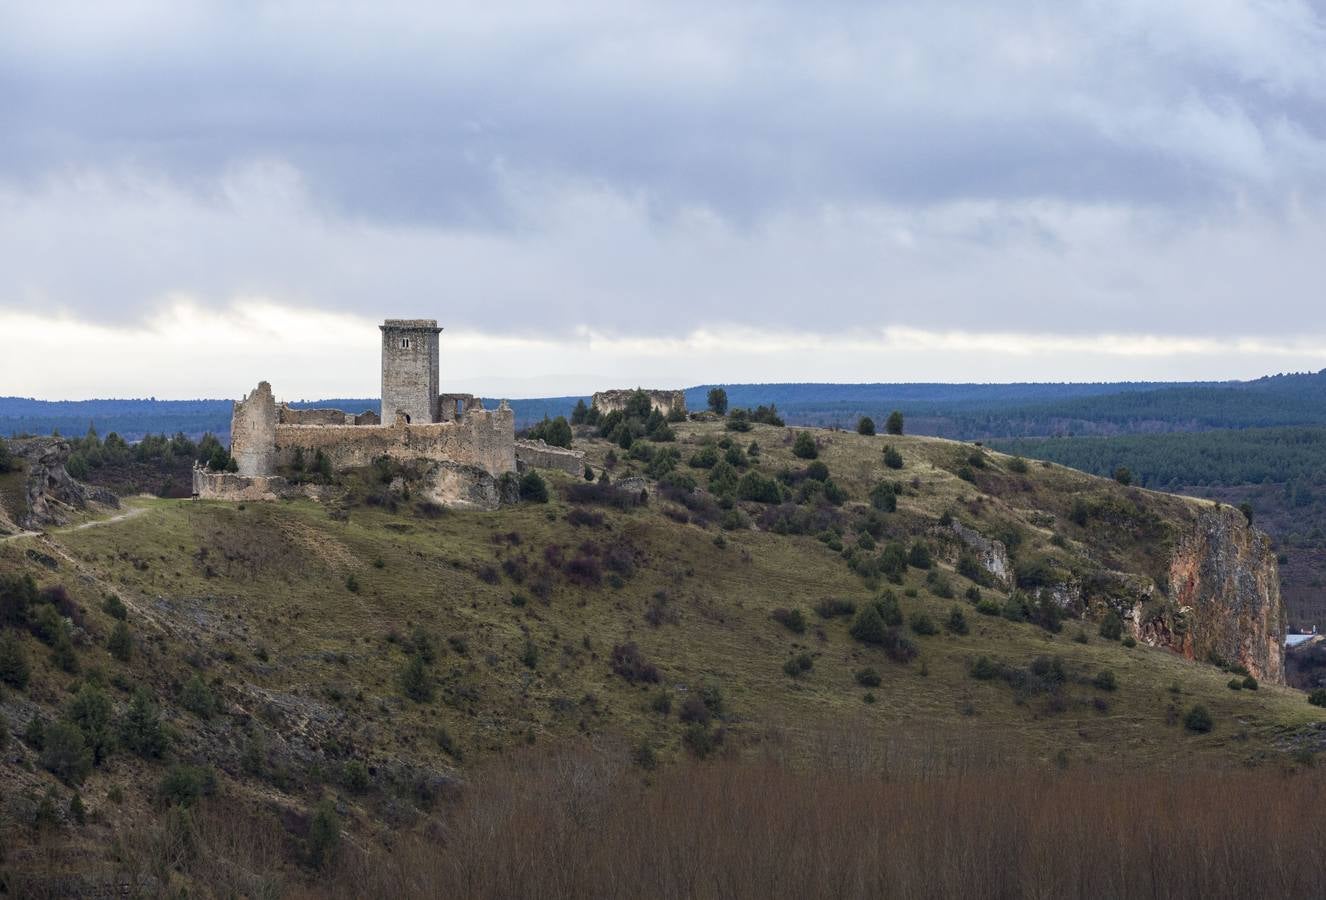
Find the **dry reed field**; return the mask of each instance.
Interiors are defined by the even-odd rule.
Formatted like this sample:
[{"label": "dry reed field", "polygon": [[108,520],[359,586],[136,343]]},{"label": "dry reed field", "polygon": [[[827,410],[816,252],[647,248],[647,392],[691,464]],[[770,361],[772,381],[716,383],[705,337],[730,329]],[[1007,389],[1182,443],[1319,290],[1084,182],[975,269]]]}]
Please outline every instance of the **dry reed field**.
[{"label": "dry reed field", "polygon": [[584,749],[524,754],[484,769],[428,840],[404,841],[389,854],[345,855],[337,872],[312,893],[337,896],[596,897],[722,898],[739,897],[1295,897],[1319,895],[1321,853],[1326,844],[1326,779],[1313,772],[1294,774],[1234,770],[1175,774],[976,770],[927,775],[917,771],[886,778],[861,772],[800,770],[774,760],[728,760],[671,767],[648,783],[614,754]]}]

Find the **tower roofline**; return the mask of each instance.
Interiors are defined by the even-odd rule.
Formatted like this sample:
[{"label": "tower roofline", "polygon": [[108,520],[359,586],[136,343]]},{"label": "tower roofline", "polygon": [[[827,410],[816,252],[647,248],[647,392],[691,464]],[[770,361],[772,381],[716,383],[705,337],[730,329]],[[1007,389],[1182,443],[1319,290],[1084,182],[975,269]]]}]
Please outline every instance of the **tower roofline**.
[{"label": "tower roofline", "polygon": [[418,331],[438,333],[443,329],[437,325],[436,320],[424,319],[387,319],[378,327],[383,331]]}]

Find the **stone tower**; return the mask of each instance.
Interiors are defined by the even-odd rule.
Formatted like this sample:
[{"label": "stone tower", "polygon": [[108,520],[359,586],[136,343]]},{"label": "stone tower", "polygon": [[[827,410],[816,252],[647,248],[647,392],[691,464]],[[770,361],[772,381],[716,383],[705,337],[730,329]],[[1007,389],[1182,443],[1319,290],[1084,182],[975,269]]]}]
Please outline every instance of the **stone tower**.
[{"label": "stone tower", "polygon": [[403,411],[413,424],[437,422],[437,407],[439,392],[439,328],[435,320],[410,320],[388,319],[380,327],[382,334],[382,390],[381,421],[385,426],[395,423],[397,410]]},{"label": "stone tower", "polygon": [[231,428],[231,454],[237,463],[239,475],[256,477],[275,473],[276,459],[275,435],[278,418],[273,394],[269,383],[263,380],[255,390],[234,404]]}]

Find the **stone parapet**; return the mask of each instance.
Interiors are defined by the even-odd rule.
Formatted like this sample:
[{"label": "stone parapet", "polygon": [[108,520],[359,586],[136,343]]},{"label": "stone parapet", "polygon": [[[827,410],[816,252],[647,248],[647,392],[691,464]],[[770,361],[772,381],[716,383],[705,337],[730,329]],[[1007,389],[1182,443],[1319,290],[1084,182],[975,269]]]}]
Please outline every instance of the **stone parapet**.
[{"label": "stone parapet", "polygon": [[561,470],[573,475],[580,475],[584,472],[585,455],[583,451],[569,449],[548,445],[543,440],[533,441],[517,440],[515,444],[515,454],[517,462],[521,467],[526,467]]}]

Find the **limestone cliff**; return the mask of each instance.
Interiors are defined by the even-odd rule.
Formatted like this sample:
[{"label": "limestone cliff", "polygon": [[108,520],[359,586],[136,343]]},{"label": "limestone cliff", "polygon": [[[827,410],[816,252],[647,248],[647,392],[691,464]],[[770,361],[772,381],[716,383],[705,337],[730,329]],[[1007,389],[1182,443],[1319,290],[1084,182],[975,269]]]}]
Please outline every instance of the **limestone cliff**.
[{"label": "limestone cliff", "polygon": [[1153,600],[1134,609],[1131,625],[1138,639],[1154,645],[1165,646],[1191,659],[1244,665],[1257,679],[1276,684],[1285,684],[1284,659],[1285,611],[1281,600],[1276,559],[1266,535],[1248,525],[1241,513],[1231,507],[1202,507],[1176,536],[1169,564],[1168,601]]},{"label": "limestone cliff", "polygon": [[65,440],[53,438],[12,439],[9,443],[12,453],[18,460],[25,476],[22,496],[17,504],[22,508],[8,510],[11,519],[25,529],[38,530],[47,526],[68,523],[70,511],[84,509],[94,503],[118,508],[120,502],[114,494],[102,488],[86,485],[70,476],[65,467],[71,453],[71,447]]}]

